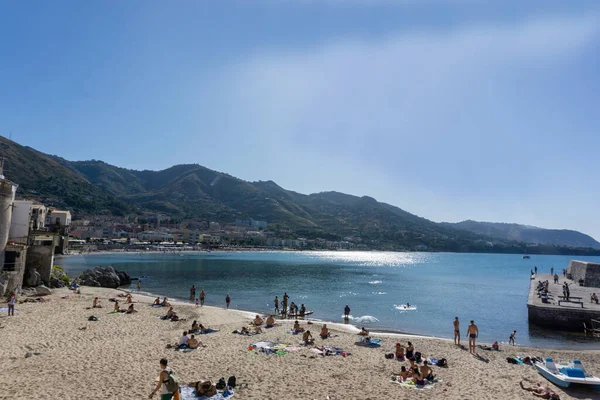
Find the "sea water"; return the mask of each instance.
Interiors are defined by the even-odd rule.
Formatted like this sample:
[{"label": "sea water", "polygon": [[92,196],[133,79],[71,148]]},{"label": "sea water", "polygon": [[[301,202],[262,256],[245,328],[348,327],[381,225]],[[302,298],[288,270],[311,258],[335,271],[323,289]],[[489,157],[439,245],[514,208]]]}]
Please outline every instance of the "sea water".
[{"label": "sea water", "polygon": [[[355,252],[238,252],[128,253],[69,256],[56,261],[72,276],[76,276],[84,270],[96,266],[110,266],[127,272],[134,277],[142,277],[142,291],[177,299],[188,300],[190,286],[197,285],[196,297],[203,288],[206,293],[205,305],[224,306],[226,293],[231,295],[231,308],[265,313],[273,310],[273,300],[276,295],[281,299],[286,291],[292,301],[314,311],[312,318],[343,323],[342,315],[346,304],[352,309],[350,323],[368,328],[452,338],[454,317],[459,316],[463,338],[470,319],[479,326],[480,342],[508,342],[509,333],[517,329],[516,342],[521,345],[558,348],[600,348],[600,341],[576,334],[544,330],[529,325],[526,306],[530,281],[530,272],[536,265],[539,273],[550,273],[551,266],[560,274],[572,258],[600,262],[600,257],[544,256],[532,255],[528,261],[520,255],[434,253]],[[402,309],[409,302],[410,310]]]}]

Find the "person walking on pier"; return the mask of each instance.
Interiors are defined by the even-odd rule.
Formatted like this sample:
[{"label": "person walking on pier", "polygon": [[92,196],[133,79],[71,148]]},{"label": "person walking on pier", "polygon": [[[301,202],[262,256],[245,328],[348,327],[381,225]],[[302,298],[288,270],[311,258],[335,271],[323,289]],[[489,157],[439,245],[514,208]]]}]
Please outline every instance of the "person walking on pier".
[{"label": "person walking on pier", "polygon": [[459,318],[457,317],[456,316],[454,322],[453,320],[454,330],[454,344],[456,345],[460,345],[460,337]]},{"label": "person walking on pier", "polygon": [[473,320],[471,320],[467,332],[467,336],[469,339],[469,349],[470,353],[475,354],[476,344],[476,340],[478,336],[478,327],[475,325]]},{"label": "person walking on pier", "polygon": [[515,340],[516,332],[518,331],[514,330],[513,333],[510,334],[509,339],[509,344],[513,344],[511,345],[515,346]]}]

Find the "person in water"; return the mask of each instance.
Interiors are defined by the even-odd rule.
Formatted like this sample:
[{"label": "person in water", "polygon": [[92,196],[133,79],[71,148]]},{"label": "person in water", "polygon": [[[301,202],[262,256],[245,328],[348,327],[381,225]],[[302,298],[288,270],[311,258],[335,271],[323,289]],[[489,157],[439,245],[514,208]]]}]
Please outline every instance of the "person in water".
[{"label": "person in water", "polygon": [[469,349],[470,353],[474,354],[475,353],[476,343],[476,339],[478,336],[478,327],[475,325],[473,320],[471,320],[467,332],[467,336],[469,339]]},{"label": "person in water", "polygon": [[344,319],[349,319],[350,314],[351,310],[348,304],[347,304],[344,309]]},{"label": "person in water", "polygon": [[226,309],[229,309],[231,300],[229,293],[228,295],[227,293],[226,298]]},{"label": "person in water", "polygon": [[460,345],[460,324],[458,316],[457,318],[456,316],[454,322],[453,320],[454,332],[454,344],[456,345]]},{"label": "person in water", "polygon": [[277,295],[274,300],[274,310],[275,314],[278,314],[279,312],[279,300]]},{"label": "person in water", "polygon": [[205,292],[203,288],[200,293],[200,306],[203,307],[205,298]]},{"label": "person in water", "polygon": [[516,332],[518,331],[514,330],[513,333],[510,334],[509,339],[509,344],[515,345],[515,340]]}]

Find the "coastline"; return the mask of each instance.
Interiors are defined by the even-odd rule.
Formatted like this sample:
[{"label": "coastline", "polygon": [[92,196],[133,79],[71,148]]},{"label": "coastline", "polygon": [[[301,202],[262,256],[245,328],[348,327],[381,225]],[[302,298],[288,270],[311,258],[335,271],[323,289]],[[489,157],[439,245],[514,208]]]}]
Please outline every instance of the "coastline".
[{"label": "coastline", "polygon": [[[301,320],[302,327],[313,331],[317,345],[332,345],[352,354],[347,357],[317,357],[312,350],[298,345],[300,338],[288,332],[294,320],[278,320],[279,325],[256,336],[247,337],[230,333],[249,322],[254,313],[242,310],[226,310],[220,307],[200,307],[181,301],[173,301],[174,308],[185,321],[171,322],[158,319],[166,310],[149,307],[156,296],[133,294],[138,314],[107,314],[113,304],[106,300],[128,290],[84,287],[80,296],[66,289],[55,289],[48,302],[18,304],[16,317],[0,316],[3,345],[0,349],[0,359],[7,361],[11,367],[2,369],[0,377],[5,384],[0,387],[0,398],[59,398],[64,399],[95,398],[147,398],[159,370],[158,360],[165,356],[184,382],[225,377],[235,375],[240,383],[247,383],[248,387],[238,389],[236,397],[250,399],[361,399],[370,398],[413,399],[422,398],[421,391],[390,383],[391,374],[409,363],[385,359],[384,354],[392,352],[396,341],[412,341],[416,349],[426,356],[448,359],[449,368],[434,368],[434,372],[443,380],[427,391],[428,397],[453,400],[494,398],[511,399],[531,399],[531,394],[520,389],[519,380],[537,382],[543,380],[532,367],[508,364],[505,357],[527,354],[553,357],[557,359],[580,359],[592,373],[599,374],[600,351],[543,350],[519,347],[506,347],[499,353],[478,350],[484,359],[477,359],[447,339],[380,332],[371,335],[383,339],[383,347],[374,349],[353,345],[357,338],[354,326],[334,323],[326,323],[334,337],[324,340],[316,337],[322,323],[315,321],[311,325]],[[175,343],[193,319],[220,332],[198,336],[207,347],[187,354],[164,348],[169,343]],[[274,341],[296,346],[300,349],[281,356],[270,355],[248,350],[248,345],[259,341]],[[563,399],[592,399],[593,394],[557,390]],[[94,296],[99,296],[105,308],[88,310]],[[100,318],[96,323],[87,320],[92,313]]]}]

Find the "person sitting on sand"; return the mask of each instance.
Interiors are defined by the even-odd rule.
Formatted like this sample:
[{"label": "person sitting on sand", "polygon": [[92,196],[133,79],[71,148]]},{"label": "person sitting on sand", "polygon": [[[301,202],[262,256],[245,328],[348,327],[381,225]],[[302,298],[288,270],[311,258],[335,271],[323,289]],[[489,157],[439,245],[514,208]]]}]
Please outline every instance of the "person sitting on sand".
[{"label": "person sitting on sand", "polygon": [[178,344],[178,348],[186,348],[188,345],[189,339],[187,335],[189,333],[186,331],[184,331],[180,339]]},{"label": "person sitting on sand", "polygon": [[397,360],[404,361],[405,359],[405,353],[404,348],[401,343],[397,342],[395,346],[395,355]]},{"label": "person sitting on sand", "polygon": [[522,380],[520,383],[522,389],[533,393],[533,395],[539,398],[546,399],[551,399],[560,400],[559,395],[554,392],[549,388],[544,386],[538,382],[535,386],[529,387],[525,387]]},{"label": "person sitting on sand", "polygon": [[204,327],[202,324],[199,324],[199,329],[201,333],[210,333],[212,329]]},{"label": "person sitting on sand", "polygon": [[426,380],[431,381],[435,378],[434,377],[432,369],[428,366],[428,362],[424,360],[423,365],[422,367],[421,365],[420,372],[421,374]]},{"label": "person sitting on sand", "polygon": [[125,312],[128,314],[136,313],[138,311],[134,309],[134,304],[130,304],[127,311]]},{"label": "person sitting on sand", "polygon": [[129,303],[133,303],[132,295],[130,294],[128,294],[126,298],[126,302]]},{"label": "person sitting on sand", "polygon": [[271,315],[267,317],[266,323],[266,327],[269,328],[274,327],[275,325],[275,321],[273,317]]},{"label": "person sitting on sand", "polygon": [[161,304],[161,305],[166,307],[169,306],[169,307],[171,306],[166,297],[165,296]]},{"label": "person sitting on sand", "polygon": [[196,340],[195,335],[192,334],[189,340],[188,339],[187,347],[191,349],[194,349],[200,347],[206,347],[206,345],[205,345],[197,339]]},{"label": "person sitting on sand", "polygon": [[499,345],[497,341],[496,341],[492,344],[492,348],[497,351],[501,350],[499,349]]},{"label": "person sitting on sand", "polygon": [[414,380],[416,385],[420,386],[424,386],[425,385],[425,381],[424,377],[421,373],[418,367],[414,366],[416,367],[411,367],[412,371],[413,380]]},{"label": "person sitting on sand", "polygon": [[363,327],[362,326],[360,333],[359,331],[358,335],[363,336],[368,336],[369,334],[368,330],[367,330]]},{"label": "person sitting on sand", "polygon": [[399,374],[396,375],[398,375],[403,379],[401,380],[405,381],[409,378],[412,377],[412,372],[411,370],[407,370],[405,366],[402,366]]},{"label": "person sitting on sand", "polygon": [[164,319],[168,319],[172,318],[177,315],[176,314],[173,309],[173,307],[170,307]]},{"label": "person sitting on sand", "polygon": [[592,303],[598,304],[599,302],[598,295],[597,297],[596,293],[592,293],[591,297],[590,298]]},{"label": "person sitting on sand", "polygon": [[102,304],[101,306],[100,301],[98,297],[95,297],[93,301],[93,305],[92,308],[102,308]]},{"label": "person sitting on sand", "polygon": [[293,326],[293,332],[296,333],[304,332],[304,329],[301,327],[300,326],[299,321],[295,321],[294,325]]},{"label": "person sitting on sand", "polygon": [[114,310],[114,312],[118,312],[122,311],[120,309],[119,302],[117,301],[115,301]]},{"label": "person sitting on sand", "polygon": [[197,332],[199,330],[199,326],[196,320],[194,320],[192,324],[192,328],[191,328],[190,332]]},{"label": "person sitting on sand", "polygon": [[305,345],[312,344],[314,343],[314,340],[309,329],[307,331],[303,333],[303,337],[302,339]]},{"label": "person sitting on sand", "polygon": [[414,360],[414,348],[411,342],[410,341],[406,343],[409,345],[405,348],[405,357],[409,360]]},{"label": "person sitting on sand", "polygon": [[263,324],[264,322],[262,318],[258,315],[256,315],[253,321],[253,323],[255,326],[259,326]]},{"label": "person sitting on sand", "polygon": [[153,305],[156,306],[160,306],[161,304],[160,299],[161,298],[157,297],[154,302]]},{"label": "person sitting on sand", "polygon": [[240,334],[249,335],[250,333],[249,329],[247,329],[249,328],[244,326],[244,327],[241,328],[240,333]]},{"label": "person sitting on sand", "polygon": [[326,324],[324,324],[321,329],[320,336],[322,339],[326,339],[326,338],[330,337],[330,333],[328,329]]}]

